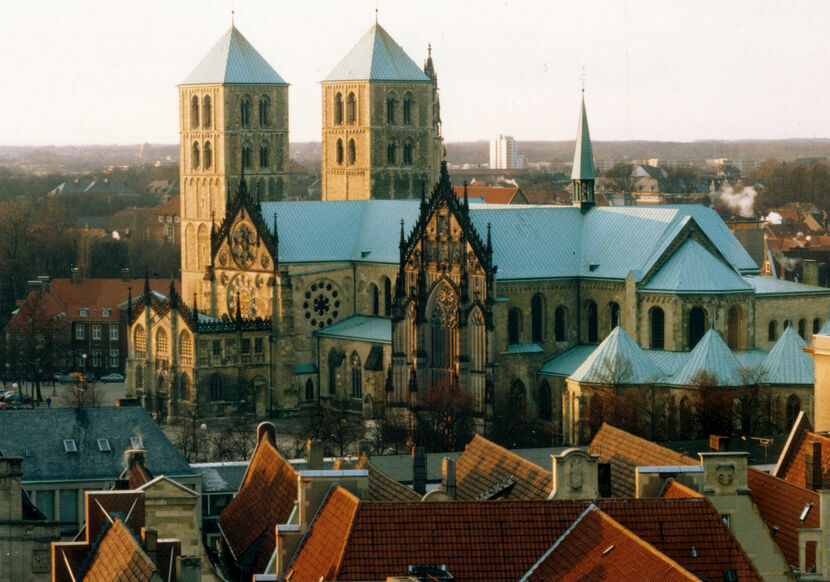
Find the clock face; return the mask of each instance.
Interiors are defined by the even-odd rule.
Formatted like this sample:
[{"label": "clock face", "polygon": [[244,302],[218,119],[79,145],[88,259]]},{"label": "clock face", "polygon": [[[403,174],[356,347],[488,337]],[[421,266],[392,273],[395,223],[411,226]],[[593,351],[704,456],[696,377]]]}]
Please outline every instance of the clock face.
[{"label": "clock face", "polygon": [[253,264],[255,257],[254,247],[256,242],[256,235],[252,228],[246,223],[241,223],[233,231],[231,237],[231,253],[236,263],[242,268],[248,268]]},{"label": "clock face", "polygon": [[239,304],[242,317],[256,317],[256,289],[253,282],[249,276],[242,274],[238,274],[231,281],[228,290],[228,310],[230,314],[236,315],[237,297]]}]

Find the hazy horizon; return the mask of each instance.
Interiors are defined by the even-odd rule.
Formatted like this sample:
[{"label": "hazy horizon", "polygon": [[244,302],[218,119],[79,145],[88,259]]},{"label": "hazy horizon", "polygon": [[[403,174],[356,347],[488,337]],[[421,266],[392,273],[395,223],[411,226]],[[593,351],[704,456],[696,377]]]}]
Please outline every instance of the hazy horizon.
[{"label": "hazy horizon", "polygon": [[445,141],[452,143],[484,141],[504,132],[521,141],[573,141],[576,129],[582,65],[587,69],[586,100],[592,137],[598,142],[649,141],[688,143],[699,141],[770,141],[784,139],[829,139],[830,116],[819,97],[830,93],[830,76],[823,72],[830,42],[823,29],[830,16],[830,2],[684,2],[608,1],[585,3],[428,1],[417,4],[364,0],[341,4],[313,1],[289,8],[266,0],[171,3],[153,0],[140,5],[96,0],[76,4],[45,0],[4,6],[8,29],[0,39],[0,70],[4,71],[7,89],[0,96],[0,145],[41,147],[178,143],[177,86],[230,26],[230,11],[236,9],[236,26],[290,85],[290,139],[293,144],[320,140],[320,82],[373,23],[377,5],[381,24],[420,66],[431,42],[441,95]]}]

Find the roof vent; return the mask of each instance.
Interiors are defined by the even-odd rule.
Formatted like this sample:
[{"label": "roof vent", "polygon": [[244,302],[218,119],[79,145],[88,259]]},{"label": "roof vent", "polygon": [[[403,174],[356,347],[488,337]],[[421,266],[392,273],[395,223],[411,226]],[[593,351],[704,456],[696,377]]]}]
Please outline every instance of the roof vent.
[{"label": "roof vent", "polygon": [[738,580],[736,571],[732,569],[723,570],[723,578],[724,582],[737,582]]},{"label": "roof vent", "polygon": [[615,547],[615,545],[611,545],[602,552],[602,555],[603,557],[610,553]]},{"label": "roof vent", "polygon": [[98,439],[97,442],[98,447],[100,452],[111,452],[111,447],[109,442],[108,439]]},{"label": "roof vent", "polygon": [[771,535],[774,537],[777,535],[780,529],[781,528],[777,525],[773,525],[770,530],[771,531]]},{"label": "roof vent", "polygon": [[589,272],[593,272],[597,270],[599,268],[599,264],[589,264]]},{"label": "roof vent", "polygon": [[361,251],[361,258],[365,258],[369,256],[371,253],[371,251],[369,251],[363,250],[365,251]]},{"label": "roof vent", "polygon": [[696,548],[697,547],[692,546],[691,551],[691,557],[696,558],[698,554]]},{"label": "roof vent", "polygon": [[64,447],[66,453],[77,453],[78,450],[75,441],[72,439],[63,440]]}]

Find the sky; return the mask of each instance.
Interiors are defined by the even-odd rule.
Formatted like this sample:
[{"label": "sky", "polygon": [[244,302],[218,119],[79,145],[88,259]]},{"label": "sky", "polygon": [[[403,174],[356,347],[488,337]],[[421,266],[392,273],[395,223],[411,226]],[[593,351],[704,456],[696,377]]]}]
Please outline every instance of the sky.
[{"label": "sky", "polygon": [[377,8],[379,22],[418,64],[422,65],[430,42],[439,80],[445,141],[487,140],[502,132],[523,140],[569,140],[575,138],[582,72],[592,137],[596,140],[634,140],[761,139],[830,137],[830,68],[829,1],[687,1],[421,0],[302,0],[147,0],[127,2],[120,0],[29,0],[0,3],[4,31],[0,38],[0,72],[5,83],[0,95],[0,145],[36,145],[178,143],[177,86],[230,26],[233,9],[236,26],[290,85],[290,141],[320,141],[320,82],[373,24]]}]

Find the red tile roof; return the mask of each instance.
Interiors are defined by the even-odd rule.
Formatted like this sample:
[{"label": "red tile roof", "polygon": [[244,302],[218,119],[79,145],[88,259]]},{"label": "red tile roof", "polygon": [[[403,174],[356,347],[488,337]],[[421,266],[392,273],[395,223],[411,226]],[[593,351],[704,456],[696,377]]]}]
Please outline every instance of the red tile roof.
[{"label": "red tile roof", "polygon": [[147,483],[153,479],[151,473],[140,463],[134,463],[133,465],[123,472],[121,478],[129,480],[129,489],[136,489]]},{"label": "red tile roof", "polygon": [[660,495],[660,498],[671,499],[701,498],[703,495],[690,487],[677,481],[670,477],[666,482],[664,487]]},{"label": "red tile roof", "polygon": [[[240,567],[244,570],[250,567],[257,572],[263,572],[276,546],[276,526],[286,522],[294,507],[297,496],[297,486],[298,474],[276,449],[267,434],[260,440],[244,477],[238,493],[221,513],[218,520],[222,533]],[[252,563],[240,564],[243,556],[254,552],[253,556],[244,556]]]},{"label": "red tile roof", "polygon": [[407,486],[391,478],[374,466],[366,455],[362,455],[355,467],[358,470],[367,470],[369,474],[369,487],[366,495],[366,499],[372,501],[417,501],[421,500],[422,496]]},{"label": "red tile roof", "polygon": [[552,473],[500,446],[476,434],[456,463],[457,500],[476,500],[490,488],[509,478],[515,482],[500,497],[506,499],[546,499],[552,490]]},{"label": "red tile roof", "polygon": [[787,481],[804,488],[807,484],[806,477],[806,453],[811,450],[811,441],[821,443],[821,459],[822,481],[830,481],[830,437],[808,430],[804,430],[794,436],[792,443],[783,454],[784,459],[777,473],[781,477]]},{"label": "red tile roof", "polygon": [[98,544],[87,570],[83,578],[83,582],[111,582],[117,580],[133,582],[150,582],[154,575],[161,575],[157,567],[147,555],[122,521],[117,516]]},{"label": "red tile roof", "polygon": [[522,580],[537,582],[586,582],[610,580],[637,580],[643,582],[695,581],[700,580],[675,561],[665,555],[621,525],[593,505],[557,541],[546,554]]},{"label": "red tile roof", "polygon": [[600,461],[610,463],[611,467],[611,488],[613,496],[626,497],[635,497],[635,471],[637,466],[667,466],[700,465],[699,461],[656,444],[604,423],[593,439],[588,449],[590,453],[599,455]]},{"label": "red tile roof", "polygon": [[[798,529],[803,528],[819,528],[819,494],[815,491],[791,483],[750,467],[748,471],[748,485],[751,492],[751,496],[768,527],[778,526],[778,531],[774,538],[791,567],[797,568],[799,563],[798,544]],[[815,562],[815,552],[812,545],[806,555],[808,568]],[[813,504],[804,520],[799,519],[807,504]]]},{"label": "red tile roof", "polygon": [[[518,187],[499,187],[467,186],[468,199],[481,198],[488,204],[509,204],[517,202],[525,202],[520,190]],[[453,186],[453,190],[457,197],[463,199],[464,195],[464,186]]]},{"label": "red tile roof", "polygon": [[[483,501],[429,503],[399,502],[393,503],[360,501],[341,487],[332,490],[299,547],[287,571],[293,582],[315,581],[323,577],[327,580],[384,580],[389,576],[404,576],[410,564],[445,564],[455,580],[475,582],[518,580],[589,507],[590,502],[581,500]],[[753,565],[711,504],[705,499],[668,500],[658,499],[596,500],[596,505],[624,527],[700,577],[722,579],[724,570],[735,570],[739,580],[762,580]]]}]

